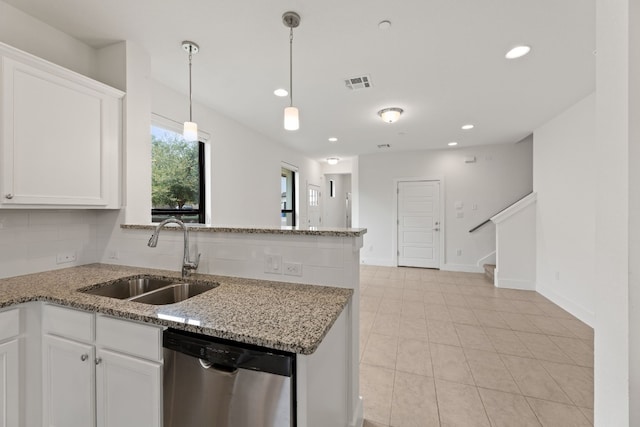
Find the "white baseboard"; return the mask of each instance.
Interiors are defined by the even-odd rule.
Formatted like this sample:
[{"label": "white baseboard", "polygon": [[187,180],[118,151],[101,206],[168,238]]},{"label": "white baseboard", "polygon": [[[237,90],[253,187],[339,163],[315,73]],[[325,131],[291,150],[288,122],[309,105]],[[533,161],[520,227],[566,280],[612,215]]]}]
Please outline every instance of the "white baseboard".
[{"label": "white baseboard", "polygon": [[545,286],[538,283],[536,286],[536,291],[579,319],[580,320],[593,328],[595,324],[595,313],[588,310],[576,303]]},{"label": "white baseboard", "polygon": [[366,257],[361,255],[361,264],[367,265],[378,266],[393,267],[397,266],[397,263],[392,259],[386,259],[374,258]]},{"label": "white baseboard", "polygon": [[483,267],[473,265],[459,264],[453,264],[447,263],[441,266],[441,270],[446,271],[458,272],[477,273],[484,273]]},{"label": "white baseboard", "polygon": [[364,419],[363,401],[363,397],[361,396],[360,395],[357,401],[357,406],[354,410],[353,418],[351,424],[350,422],[350,427],[363,427]]},{"label": "white baseboard", "polygon": [[535,281],[528,280],[516,279],[500,278],[496,270],[496,275],[495,286],[499,288],[511,289],[524,290],[536,290],[536,285]]}]

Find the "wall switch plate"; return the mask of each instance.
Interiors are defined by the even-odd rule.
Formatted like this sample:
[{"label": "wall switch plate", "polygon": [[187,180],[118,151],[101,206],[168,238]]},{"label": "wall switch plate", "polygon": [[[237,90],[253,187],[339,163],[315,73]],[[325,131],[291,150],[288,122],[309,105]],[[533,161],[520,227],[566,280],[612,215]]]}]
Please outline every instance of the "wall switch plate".
[{"label": "wall switch plate", "polygon": [[456,218],[462,218],[464,217],[464,213],[462,211],[458,211],[457,213],[456,211]]},{"label": "wall switch plate", "polygon": [[458,255],[456,256],[461,256],[462,254],[462,249],[457,249],[456,254]]},{"label": "wall switch plate", "polygon": [[284,262],[283,265],[284,273],[285,275],[298,276],[302,276],[302,264],[300,263],[288,262]]},{"label": "wall switch plate", "polygon": [[109,251],[108,258],[110,259],[117,260],[119,259],[119,255],[118,251],[114,250],[110,250],[112,251]]},{"label": "wall switch plate", "polygon": [[66,252],[62,252],[57,254],[56,261],[57,264],[69,263],[74,262],[77,260],[77,256],[75,251],[70,251]]},{"label": "wall switch plate", "polygon": [[281,263],[282,265],[281,255],[265,254],[264,263],[264,272],[272,274],[282,274]]}]

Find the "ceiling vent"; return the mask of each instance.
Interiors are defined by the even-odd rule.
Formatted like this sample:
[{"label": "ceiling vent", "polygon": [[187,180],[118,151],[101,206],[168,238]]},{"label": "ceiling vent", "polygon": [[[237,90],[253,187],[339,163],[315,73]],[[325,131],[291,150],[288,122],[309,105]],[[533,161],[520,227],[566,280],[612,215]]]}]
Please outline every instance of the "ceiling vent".
[{"label": "ceiling vent", "polygon": [[376,146],[380,149],[389,148],[392,146],[389,144],[380,144]]},{"label": "ceiling vent", "polygon": [[357,90],[370,88],[372,86],[371,79],[369,75],[362,75],[364,76],[359,76],[345,79],[345,85],[348,89],[353,90]]}]

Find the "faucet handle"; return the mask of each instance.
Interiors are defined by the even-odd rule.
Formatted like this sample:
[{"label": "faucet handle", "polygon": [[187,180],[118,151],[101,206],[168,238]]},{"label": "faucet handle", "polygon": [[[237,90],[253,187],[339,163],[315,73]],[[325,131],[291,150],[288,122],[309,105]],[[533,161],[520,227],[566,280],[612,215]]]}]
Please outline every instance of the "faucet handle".
[{"label": "faucet handle", "polygon": [[194,262],[195,269],[197,269],[200,261],[201,253],[198,253],[198,254],[196,258],[195,263]]}]

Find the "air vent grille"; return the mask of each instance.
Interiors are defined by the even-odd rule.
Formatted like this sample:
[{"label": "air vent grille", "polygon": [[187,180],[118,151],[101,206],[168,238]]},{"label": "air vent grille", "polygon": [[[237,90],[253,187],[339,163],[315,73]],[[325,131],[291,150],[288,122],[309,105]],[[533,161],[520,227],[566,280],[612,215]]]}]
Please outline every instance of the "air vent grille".
[{"label": "air vent grille", "polygon": [[362,76],[358,76],[345,79],[345,85],[348,89],[353,90],[357,90],[366,89],[372,87],[371,79],[369,75],[364,75]]}]

